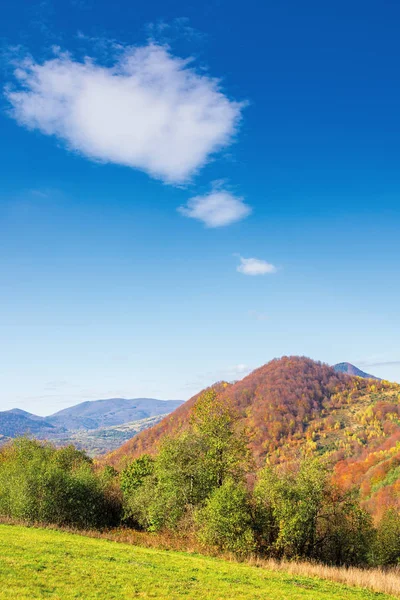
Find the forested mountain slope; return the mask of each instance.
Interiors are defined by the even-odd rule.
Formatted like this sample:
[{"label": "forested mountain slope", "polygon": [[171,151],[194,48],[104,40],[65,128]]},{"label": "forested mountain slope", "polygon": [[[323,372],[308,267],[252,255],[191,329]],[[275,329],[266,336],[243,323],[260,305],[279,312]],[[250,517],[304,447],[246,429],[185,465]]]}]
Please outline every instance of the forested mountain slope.
[{"label": "forested mountain slope", "polygon": [[[272,361],[254,371],[242,380],[232,384],[221,382],[215,386],[220,396],[230,402],[234,409],[239,411],[249,432],[252,447],[257,457],[263,457],[269,452],[275,450],[281,443],[296,436],[303,436],[309,422],[323,414],[325,406],[336,393],[352,388],[353,378],[341,373],[326,365],[301,357],[284,357]],[[109,457],[115,464],[145,452],[155,453],[158,441],[164,436],[185,427],[190,417],[190,412],[198,397],[198,394],[176,410],[157,425],[128,442]]]},{"label": "forested mountain slope", "polygon": [[[240,414],[258,465],[262,465],[266,459],[274,463],[290,460],[304,452],[329,457],[335,467],[335,476],[345,488],[353,484],[360,487],[362,498],[372,511],[376,513],[379,502],[396,503],[400,485],[400,385],[383,381],[356,377],[336,372],[332,367],[301,357],[285,357],[273,361],[256,370],[239,382],[232,384],[223,382],[216,385],[220,398],[225,399]],[[171,435],[187,427],[192,409],[199,396],[195,396],[152,428],[144,431],[106,457],[106,462],[121,467],[134,458],[145,452],[155,454],[160,442],[165,435]]]}]

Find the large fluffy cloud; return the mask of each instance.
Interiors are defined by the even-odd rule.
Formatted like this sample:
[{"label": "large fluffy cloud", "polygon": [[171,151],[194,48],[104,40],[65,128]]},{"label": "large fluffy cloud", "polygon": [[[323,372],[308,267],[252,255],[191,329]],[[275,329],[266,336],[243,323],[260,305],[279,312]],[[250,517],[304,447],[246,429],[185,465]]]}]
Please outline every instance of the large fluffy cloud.
[{"label": "large fluffy cloud", "polygon": [[222,190],[215,190],[206,195],[193,197],[189,200],[185,206],[178,207],[179,212],[185,216],[196,219],[204,223],[207,227],[214,228],[228,225],[234,222],[241,220],[246,217],[251,213],[251,208],[244,201],[242,197],[235,196],[230,192]]},{"label": "large fluffy cloud", "polygon": [[19,62],[15,70],[16,86],[5,91],[11,106],[11,113],[20,124],[63,140],[69,148],[95,160],[110,162],[140,169],[168,183],[182,183],[197,171],[213,153],[230,143],[237,127],[243,104],[229,100],[220,89],[218,81],[205,74],[199,74],[190,66],[189,61],[173,56],[165,46],[150,44],[146,46],[126,48],[110,67],[103,66],[88,58],[83,62],[76,61],[68,54],[61,54],[40,64],[29,58]]}]

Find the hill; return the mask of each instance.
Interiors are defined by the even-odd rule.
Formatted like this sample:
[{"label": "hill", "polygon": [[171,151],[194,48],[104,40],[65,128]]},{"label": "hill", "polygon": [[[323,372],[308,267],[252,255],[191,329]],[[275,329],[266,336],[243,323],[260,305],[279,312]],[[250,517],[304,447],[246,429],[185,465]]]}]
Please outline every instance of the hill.
[{"label": "hill", "polygon": [[182,401],[174,400],[165,401],[147,398],[129,399],[116,398],[94,401],[87,401],[60,411],[47,417],[41,417],[19,409],[0,412],[0,445],[8,439],[27,434],[40,439],[46,439],[61,444],[73,443],[93,455],[111,451],[140,431],[157,423],[166,415],[182,404]]},{"label": "hill", "polygon": [[[376,515],[379,511],[379,504],[384,500],[385,504],[400,506],[400,385],[379,380],[361,378],[337,372],[331,367],[302,357],[285,357],[270,362],[235,384],[220,383],[215,386],[221,398],[226,400],[240,415],[249,437],[249,444],[254,453],[258,465],[262,465],[267,457],[272,463],[285,462],[305,452],[328,457],[334,468],[335,477],[346,487],[355,485],[359,487],[364,504]],[[184,429],[189,422],[191,411],[199,396],[195,396],[152,428],[142,432],[105,458],[106,462],[121,467],[144,452],[155,454],[163,436],[173,434]]]},{"label": "hill", "polygon": [[[374,598],[389,600],[395,597],[358,588],[348,587],[342,584],[296,573],[295,565],[287,566],[292,572],[264,568],[181,552],[175,552],[145,548],[48,529],[27,528],[18,526],[0,525],[0,550],[2,559],[0,574],[0,599],[8,600],[14,598],[25,600],[36,598],[50,598],[68,600],[83,598],[87,600],[141,598],[170,599],[235,600],[280,600],[284,598],[288,600],[367,600]],[[360,583],[369,586],[369,574],[360,572]],[[386,587],[384,581],[380,587],[376,580],[371,587],[377,589]],[[330,569],[321,569],[329,578]],[[397,579],[391,589],[398,587]],[[340,572],[335,575],[340,580]]]},{"label": "hill", "polygon": [[333,367],[336,372],[346,373],[346,374],[363,378],[374,379],[379,380],[379,378],[373,375],[366,373],[350,363],[346,362],[342,362],[334,365]]},{"label": "hill", "polygon": [[[215,386],[221,398],[228,400],[233,409],[241,414],[249,434],[251,446],[257,457],[261,458],[276,448],[282,439],[286,441],[294,436],[302,436],[307,428],[307,423],[321,414],[326,404],[335,393],[352,387],[353,379],[344,374],[336,372],[332,367],[303,357],[284,357],[272,361],[254,371],[243,379],[232,384],[221,382]],[[124,445],[109,457],[111,461],[117,464],[145,452],[154,453],[161,438],[166,434],[170,434],[186,426],[190,417],[191,410],[199,395],[196,395],[154,427]]]},{"label": "hill", "polygon": [[12,409],[12,410],[0,412],[0,433],[2,436],[15,437],[20,435],[29,434],[37,437],[50,436],[59,432],[57,428],[47,420],[45,419],[19,409]]},{"label": "hill", "polygon": [[139,398],[133,399],[114,398],[94,401],[87,401],[71,407],[62,410],[46,418],[53,426],[62,427],[69,430],[74,430],[83,429],[87,430],[114,426],[133,421],[144,419],[162,414],[169,413],[182,404],[182,401],[176,400],[168,400],[164,401],[150,398]]}]

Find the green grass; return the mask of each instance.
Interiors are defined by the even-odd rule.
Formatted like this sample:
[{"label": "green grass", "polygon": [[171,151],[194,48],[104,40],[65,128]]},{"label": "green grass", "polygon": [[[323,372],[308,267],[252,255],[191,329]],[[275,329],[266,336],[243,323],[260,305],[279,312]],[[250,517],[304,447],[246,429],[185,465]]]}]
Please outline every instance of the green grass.
[{"label": "green grass", "polygon": [[255,567],[196,555],[136,547],[101,539],[95,539],[65,532],[8,525],[0,525],[0,599],[32,600],[38,598],[47,598],[63,600],[80,599],[118,600],[136,598],[153,598],[167,600],[259,600],[348,600],[389,599],[387,595],[346,587],[340,584],[313,578],[299,577]]}]

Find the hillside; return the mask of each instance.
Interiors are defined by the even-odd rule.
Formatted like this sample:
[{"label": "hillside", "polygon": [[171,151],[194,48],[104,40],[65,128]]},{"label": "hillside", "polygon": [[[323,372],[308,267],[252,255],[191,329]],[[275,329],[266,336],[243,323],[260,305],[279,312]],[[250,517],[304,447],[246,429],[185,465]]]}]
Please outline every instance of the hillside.
[{"label": "hillside", "polygon": [[[289,460],[304,451],[329,458],[335,466],[336,478],[348,488],[352,482],[360,488],[362,499],[371,511],[376,513],[380,499],[384,498],[390,504],[400,504],[400,403],[400,385],[378,380],[359,378],[336,372],[333,368],[306,358],[294,357],[286,357],[272,361],[235,384],[220,383],[217,387],[220,397],[226,400],[241,416],[249,436],[250,444],[259,465],[263,464],[267,456],[272,463]],[[173,434],[187,426],[192,408],[196,401],[197,395],[155,426],[141,433],[106,458],[107,463],[120,467],[144,452],[154,454],[163,436]]]},{"label": "hillside", "polygon": [[[50,598],[68,600],[83,598],[87,600],[146,598],[178,600],[182,599],[223,600],[282,600],[368,600],[377,599],[390,600],[393,596],[358,588],[348,587],[342,584],[296,573],[294,566],[287,566],[293,573],[282,570],[274,570],[186,553],[145,548],[48,529],[25,528],[20,526],[0,525],[0,552],[2,557],[0,575],[0,599],[30,600],[34,598]],[[391,587],[383,581],[381,586],[376,584],[369,586],[369,574],[360,576],[360,584],[364,583],[373,589],[380,588],[398,589],[397,578]],[[329,578],[329,569],[321,570]]]},{"label": "hillside", "polygon": [[59,443],[73,443],[77,448],[85,450],[92,457],[99,456],[114,450],[121,446],[125,442],[140,432],[157,424],[167,415],[163,414],[113,426],[89,430],[80,429],[76,431],[72,431],[58,438]]},{"label": "hillside", "polygon": [[[261,458],[278,447],[281,441],[304,435],[309,421],[321,415],[325,405],[334,394],[352,388],[353,379],[344,374],[335,372],[332,367],[301,357],[284,357],[272,361],[254,371],[243,379],[232,384],[224,382],[217,384],[220,397],[227,400],[242,416],[251,441],[251,446],[257,458]],[[154,453],[162,436],[176,431],[185,427],[190,417],[190,412],[198,396],[192,398],[153,428],[140,434],[134,439],[124,445],[109,457],[112,462],[117,464],[145,452]]]}]

